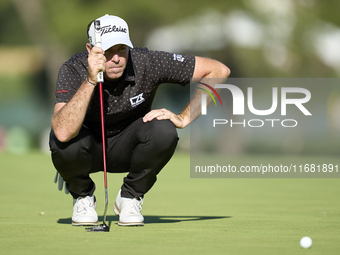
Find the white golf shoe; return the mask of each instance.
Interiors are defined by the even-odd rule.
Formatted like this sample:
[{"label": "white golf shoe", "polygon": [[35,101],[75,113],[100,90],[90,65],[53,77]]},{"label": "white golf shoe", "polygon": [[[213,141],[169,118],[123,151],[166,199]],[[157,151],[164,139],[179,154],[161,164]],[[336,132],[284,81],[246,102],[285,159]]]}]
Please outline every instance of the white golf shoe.
[{"label": "white golf shoe", "polygon": [[129,198],[121,197],[121,190],[120,190],[116,198],[116,200],[114,206],[114,211],[116,215],[119,215],[119,219],[118,224],[120,226],[143,226],[144,224],[144,218],[141,213],[143,203],[143,199],[141,198]]},{"label": "white golf shoe", "polygon": [[74,199],[73,213],[72,220],[72,225],[76,226],[89,225],[97,225],[99,224],[98,220],[98,216],[95,209],[96,209],[96,201],[94,195],[91,196],[81,197]]}]

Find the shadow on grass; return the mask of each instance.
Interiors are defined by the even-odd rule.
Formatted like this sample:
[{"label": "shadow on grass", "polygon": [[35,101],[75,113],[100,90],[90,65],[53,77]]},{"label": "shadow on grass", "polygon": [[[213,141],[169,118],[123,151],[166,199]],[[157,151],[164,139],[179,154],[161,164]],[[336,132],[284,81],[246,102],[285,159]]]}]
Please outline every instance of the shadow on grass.
[{"label": "shadow on grass", "polygon": [[[193,221],[212,220],[216,220],[220,219],[233,218],[230,216],[165,216],[151,215],[148,215],[144,216],[144,223],[149,224],[154,224],[171,223],[175,223],[189,221]],[[106,216],[106,223],[107,221],[110,227],[113,221],[118,221],[118,216],[111,215],[107,215],[109,216]],[[72,219],[70,218],[62,218],[57,221],[57,223],[62,224],[72,224]],[[99,222],[103,222],[103,216],[99,216],[98,218]]]},{"label": "shadow on grass", "polygon": [[155,216],[152,215],[148,216],[144,216],[144,222],[148,224],[157,223],[157,224],[164,223],[175,223],[189,221],[195,221],[210,220],[223,219],[227,218],[231,218],[231,216]]}]

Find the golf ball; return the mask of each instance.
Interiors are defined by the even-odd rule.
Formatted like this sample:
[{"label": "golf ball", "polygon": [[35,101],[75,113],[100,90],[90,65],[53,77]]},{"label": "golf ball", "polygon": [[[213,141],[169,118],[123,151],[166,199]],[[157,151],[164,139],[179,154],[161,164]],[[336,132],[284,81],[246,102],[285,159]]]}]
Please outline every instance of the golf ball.
[{"label": "golf ball", "polygon": [[311,247],[312,243],[312,239],[309,237],[306,236],[304,237],[300,240],[300,245],[302,248],[306,248],[306,249]]}]

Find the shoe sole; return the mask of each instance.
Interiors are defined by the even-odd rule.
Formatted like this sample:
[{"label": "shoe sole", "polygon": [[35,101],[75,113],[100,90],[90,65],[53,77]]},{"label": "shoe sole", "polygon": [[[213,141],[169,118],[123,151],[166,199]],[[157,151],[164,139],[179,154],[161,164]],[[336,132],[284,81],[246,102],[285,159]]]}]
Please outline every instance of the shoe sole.
[{"label": "shoe sole", "polygon": [[[144,226],[144,222],[122,222],[118,221],[118,225],[121,226]],[[119,216],[120,212],[120,211],[117,206],[115,202],[114,206],[114,210],[115,214]]]},{"label": "shoe sole", "polygon": [[95,222],[73,222],[72,220],[72,225],[75,226],[94,226],[99,225],[99,221]]},{"label": "shoe sole", "polygon": [[144,222],[129,222],[127,223],[118,221],[118,225],[121,226],[144,226]]}]

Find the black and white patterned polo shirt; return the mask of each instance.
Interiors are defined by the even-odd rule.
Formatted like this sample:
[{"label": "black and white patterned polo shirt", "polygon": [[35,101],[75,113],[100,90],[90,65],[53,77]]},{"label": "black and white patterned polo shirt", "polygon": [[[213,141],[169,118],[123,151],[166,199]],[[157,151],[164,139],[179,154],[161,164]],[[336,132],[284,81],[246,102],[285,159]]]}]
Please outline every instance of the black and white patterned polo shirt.
[{"label": "black and white patterned polo shirt", "polygon": [[[159,51],[151,51],[146,48],[134,48],[130,50],[127,66],[121,79],[117,82],[104,81],[103,85],[103,89],[105,124],[107,136],[113,136],[119,133],[135,120],[143,116],[151,110],[151,106],[158,86],[163,83],[174,83],[184,85],[189,83],[193,75],[195,64],[195,57],[188,55],[181,55]],[[87,76],[88,65],[87,61],[88,55],[87,51],[75,55],[61,66],[57,80],[56,91],[56,103],[62,102],[67,103],[77,91]],[[101,134],[100,115],[99,92],[97,85],[85,117],[84,125],[96,133]]]}]

